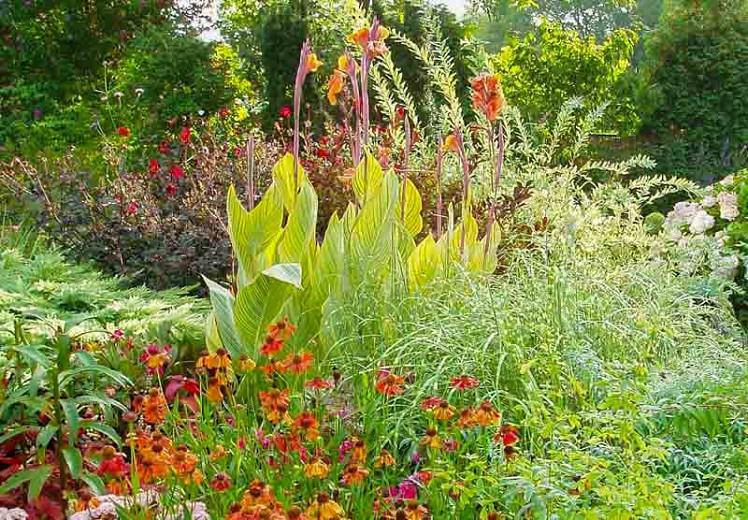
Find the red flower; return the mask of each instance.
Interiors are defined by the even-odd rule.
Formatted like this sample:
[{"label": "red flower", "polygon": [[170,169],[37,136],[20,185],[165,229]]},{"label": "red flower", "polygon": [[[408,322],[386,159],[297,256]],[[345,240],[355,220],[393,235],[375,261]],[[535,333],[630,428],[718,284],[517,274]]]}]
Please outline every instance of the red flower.
[{"label": "red flower", "polygon": [[278,339],[271,335],[267,335],[264,342],[260,349],[260,354],[267,356],[272,356],[277,353],[282,349],[284,342]]},{"label": "red flower", "polygon": [[385,370],[381,371],[375,386],[376,391],[381,394],[387,396],[393,396],[402,394],[404,390],[402,385],[404,384],[404,378],[391,373]]},{"label": "red flower", "polygon": [[290,117],[291,115],[291,107],[287,105],[285,105],[280,108],[279,113],[280,117],[285,119]]},{"label": "red flower", "polygon": [[169,172],[172,179],[176,181],[184,177],[184,171],[182,167],[176,164],[173,164],[170,168]]},{"label": "red flower", "polygon": [[224,473],[218,473],[211,482],[211,488],[219,492],[225,491],[231,487],[231,481],[229,476]]},{"label": "red flower", "polygon": [[504,447],[512,446],[518,442],[520,438],[519,435],[519,429],[515,425],[509,424],[505,424],[501,426],[499,432],[494,437],[494,441],[498,443],[500,440]]},{"label": "red flower", "polygon": [[470,80],[472,93],[472,100],[473,108],[478,111],[483,112],[489,121],[495,121],[498,117],[504,105],[504,99],[498,75],[482,74]]},{"label": "red flower", "polygon": [[434,396],[429,397],[422,401],[420,407],[424,410],[432,410],[440,406],[444,401],[442,398]]},{"label": "red flower", "polygon": [[121,126],[117,127],[117,134],[122,137],[126,137],[125,138],[129,137],[131,133],[129,128],[124,126]]},{"label": "red flower", "polygon": [[451,382],[451,386],[455,389],[460,390],[466,390],[475,388],[479,386],[479,380],[471,376],[465,375],[460,375],[460,376],[452,378]]},{"label": "red flower", "polygon": [[186,145],[190,142],[191,134],[191,128],[189,127],[183,127],[180,133],[179,138],[182,144]]},{"label": "red flower", "polygon": [[177,186],[171,183],[169,183],[166,187],[166,195],[170,197],[176,195],[177,191],[178,191]]},{"label": "red flower", "polygon": [[149,165],[148,170],[151,177],[155,177],[160,171],[161,167],[157,159],[150,159],[149,161]]},{"label": "red flower", "polygon": [[168,141],[164,140],[159,143],[158,149],[159,153],[166,155],[170,152],[170,144]]},{"label": "red flower", "polygon": [[319,377],[316,377],[306,383],[305,386],[310,389],[317,390],[321,390],[328,389],[333,387],[332,383],[326,380]]},{"label": "red flower", "polygon": [[291,373],[300,374],[310,369],[312,365],[314,357],[310,352],[302,352],[295,354],[289,354],[284,361],[283,368]]},{"label": "red flower", "polygon": [[330,156],[330,152],[328,149],[324,148],[317,148],[316,153],[317,157],[322,158],[328,159]]},{"label": "red flower", "polygon": [[221,107],[218,111],[218,114],[220,118],[225,118],[229,116],[230,114],[231,113],[229,108],[224,106],[225,107]]}]

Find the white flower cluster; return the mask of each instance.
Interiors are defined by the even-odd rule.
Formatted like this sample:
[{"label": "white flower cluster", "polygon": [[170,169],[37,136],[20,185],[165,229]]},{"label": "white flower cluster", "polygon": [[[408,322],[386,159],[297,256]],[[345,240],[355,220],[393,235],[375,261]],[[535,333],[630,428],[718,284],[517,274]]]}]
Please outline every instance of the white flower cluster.
[{"label": "white flower cluster", "polygon": [[[716,277],[731,280],[736,276],[740,262],[739,256],[733,251],[726,247],[726,235],[724,231],[712,231],[718,223],[716,216],[718,207],[719,219],[725,221],[734,221],[739,215],[739,210],[737,194],[724,188],[716,194],[713,187],[709,187],[706,195],[701,202],[686,201],[676,203],[672,211],[667,215],[664,225],[664,235],[667,240],[677,246],[679,270],[685,274],[693,274],[705,266]],[[729,176],[720,183],[727,188],[734,182]]]},{"label": "white flower cluster", "polygon": [[[116,495],[104,495],[96,497],[99,505],[70,515],[70,520],[115,520],[119,518],[118,512],[119,508],[127,509],[136,504],[147,508],[157,508],[159,500],[159,494],[152,490],[139,493],[136,498]],[[205,504],[201,502],[186,502],[179,512],[168,514],[162,517],[166,520],[181,520],[188,517],[194,520],[211,520]]]},{"label": "white flower cluster", "polygon": [[10,508],[0,507],[0,520],[27,520],[29,514],[24,510],[20,508]]}]

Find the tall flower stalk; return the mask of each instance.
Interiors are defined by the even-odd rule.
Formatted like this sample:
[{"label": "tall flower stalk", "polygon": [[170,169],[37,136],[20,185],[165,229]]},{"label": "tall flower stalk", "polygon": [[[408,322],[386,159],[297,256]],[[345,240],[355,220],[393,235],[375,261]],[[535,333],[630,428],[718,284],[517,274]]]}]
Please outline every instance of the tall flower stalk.
[{"label": "tall flower stalk", "polygon": [[321,63],[317,58],[316,54],[312,52],[310,40],[306,39],[303,44],[300,51],[300,58],[294,85],[294,118],[293,141],[294,170],[293,187],[295,192],[297,188],[298,176],[298,167],[300,159],[300,125],[302,92],[304,83],[309,73],[317,70]]}]

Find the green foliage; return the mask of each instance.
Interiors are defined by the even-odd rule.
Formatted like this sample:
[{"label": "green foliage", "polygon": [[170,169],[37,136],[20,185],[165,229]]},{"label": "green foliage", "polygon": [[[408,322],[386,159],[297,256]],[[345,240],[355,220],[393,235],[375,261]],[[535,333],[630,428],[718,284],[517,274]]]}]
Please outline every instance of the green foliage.
[{"label": "green foliage", "polygon": [[571,97],[582,97],[593,107],[614,97],[616,83],[628,66],[637,37],[635,33],[627,29],[619,29],[609,34],[603,42],[598,44],[593,37],[582,38],[574,31],[548,21],[543,21],[535,32],[529,34],[522,39],[516,39],[503,48],[496,59],[495,65],[502,78],[502,83],[507,100],[532,119],[551,116]]},{"label": "green foliage", "polygon": [[745,86],[748,81],[748,8],[743,1],[725,0],[705,2],[674,1],[667,4],[659,25],[647,43],[646,73],[651,87],[658,95],[657,101],[644,116],[647,130],[655,133],[662,142],[662,150],[657,156],[666,168],[683,172],[700,181],[712,182],[708,175],[716,170],[735,168],[741,160],[736,153],[748,138],[748,95]]}]

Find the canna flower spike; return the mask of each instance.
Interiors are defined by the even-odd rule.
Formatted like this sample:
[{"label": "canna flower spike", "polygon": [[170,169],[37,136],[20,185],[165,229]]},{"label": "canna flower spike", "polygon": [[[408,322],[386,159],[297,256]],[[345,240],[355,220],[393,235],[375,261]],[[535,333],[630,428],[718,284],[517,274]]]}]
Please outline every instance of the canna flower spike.
[{"label": "canna flower spike", "polygon": [[505,103],[500,81],[499,76],[485,73],[474,78],[470,81],[472,93],[472,105],[475,110],[485,115],[489,123],[497,120]]}]

